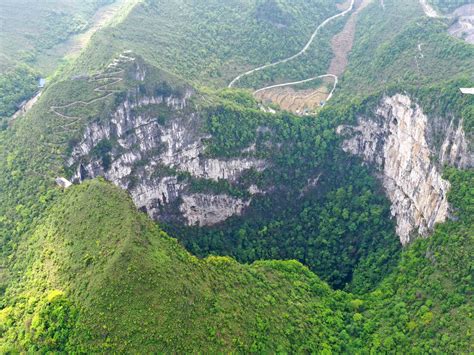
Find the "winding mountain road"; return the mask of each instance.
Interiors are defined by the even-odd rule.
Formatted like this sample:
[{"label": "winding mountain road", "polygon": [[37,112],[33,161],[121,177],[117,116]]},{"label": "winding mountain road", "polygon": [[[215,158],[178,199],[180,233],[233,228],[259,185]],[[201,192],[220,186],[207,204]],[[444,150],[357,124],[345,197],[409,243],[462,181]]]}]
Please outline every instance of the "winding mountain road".
[{"label": "winding mountain road", "polygon": [[[332,16],[323,21],[316,29],[311,36],[309,40],[303,48],[297,53],[287,58],[277,61],[273,63],[261,66],[241,74],[231,81],[228,87],[231,88],[242,78],[251,74],[265,69],[270,67],[274,67],[280,64],[286,63],[295,59],[301,56],[307,51],[314,41],[319,31],[331,22],[336,19],[344,16],[353,10],[354,6],[355,0],[351,0],[349,8],[338,14]],[[273,85],[262,88],[255,91],[254,94],[265,90],[274,88],[301,84],[312,81],[322,78],[327,77],[332,77],[335,81],[334,86],[329,95],[327,101],[332,97],[338,83],[338,76],[331,74],[326,74],[315,77],[298,81]]]},{"label": "winding mountain road", "polygon": [[301,84],[323,78],[329,77],[334,79],[334,83],[333,88],[329,94],[326,100],[327,101],[332,97],[338,83],[338,78],[336,75],[330,74],[325,74],[315,77],[311,78],[293,82],[278,84],[262,88],[255,91],[254,94],[256,94],[262,91],[280,87],[291,86]]},{"label": "winding mountain road", "polygon": [[107,70],[111,70],[120,69],[115,71],[107,71],[95,75],[88,81],[92,83],[98,83],[102,82],[99,86],[94,89],[94,92],[98,92],[106,95],[104,95],[87,101],[78,100],[65,105],[57,106],[50,106],[50,111],[62,119],[70,121],[69,122],[58,126],[63,132],[68,131],[70,127],[83,119],[83,117],[77,116],[70,116],[60,112],[69,108],[80,105],[84,106],[88,106],[103,100],[120,91],[109,87],[119,83],[124,80],[122,76],[125,71],[124,69],[117,68],[117,66],[134,60],[136,59],[127,55],[121,54],[118,59],[114,60],[114,62],[108,66]]}]

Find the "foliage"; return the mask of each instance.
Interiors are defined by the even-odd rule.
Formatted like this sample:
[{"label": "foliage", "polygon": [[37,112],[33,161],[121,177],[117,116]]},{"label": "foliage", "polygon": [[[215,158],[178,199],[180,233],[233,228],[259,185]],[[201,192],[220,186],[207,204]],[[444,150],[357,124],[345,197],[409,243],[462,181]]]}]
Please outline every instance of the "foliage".
[{"label": "foliage", "polygon": [[[81,60],[82,67],[87,69],[96,68],[98,63],[125,49],[129,49],[143,57],[152,64],[166,69],[183,78],[203,85],[224,87],[236,76],[246,69],[274,61],[297,53],[305,44],[315,29],[323,20],[339,11],[333,1],[323,0],[309,1],[305,0],[263,1],[208,1],[200,0],[191,2],[146,0],[135,7],[120,26],[101,32]],[[309,74],[313,76],[320,75],[328,67],[331,55],[328,42],[332,28],[321,34],[323,40],[311,47],[307,54],[298,61],[289,65],[277,67],[260,75],[250,77],[240,84],[244,87],[255,87],[293,77],[297,79]]]},{"label": "foliage", "polygon": [[[31,112],[0,133],[0,352],[132,353],[136,352],[385,353],[472,353],[473,332],[473,170],[446,169],[445,177],[452,183],[450,198],[455,219],[438,226],[430,239],[421,239],[401,250],[393,230],[388,204],[370,170],[342,152],[335,129],[340,123],[354,123],[359,115],[371,114],[381,95],[406,91],[434,118],[464,120],[467,137],[472,133],[472,100],[460,95],[457,87],[470,79],[472,50],[462,42],[448,37],[443,23],[420,18],[419,6],[410,0],[385,1],[385,12],[380,12],[375,1],[361,17],[349,68],[333,101],[315,117],[296,117],[287,113],[265,114],[247,91],[200,89],[189,108],[200,114],[202,129],[213,134],[206,144],[208,157],[256,157],[271,162],[266,172],[248,171],[235,186],[221,181],[193,180],[194,191],[218,191],[245,197],[251,184],[271,193],[255,197],[246,215],[209,229],[183,229],[178,226],[162,226],[203,259],[193,256],[146,216],[138,212],[127,194],[99,179],[63,191],[54,186],[54,177],[65,175],[63,164],[87,122],[109,119],[112,110],[133,92],[183,94],[185,86],[151,69],[149,82],[141,83],[125,69],[125,79],[111,86],[112,95],[96,102],[63,108],[61,112],[79,119],[65,119],[53,114],[50,107],[69,104],[73,99],[89,102],[102,96],[93,80],[70,80],[68,74],[103,70],[115,55],[129,48],[151,61],[201,84],[224,85],[237,71],[294,53],[314,27],[314,21],[336,11],[328,2],[288,1],[233,2],[199,1],[178,4],[174,1],[143,1],[117,27],[100,32],[81,59],[56,77]],[[245,85],[251,86],[302,74],[314,59],[295,64],[294,73],[286,67],[271,77],[251,77]],[[103,141],[93,153],[106,159],[117,142]],[[269,258],[298,259],[308,266],[296,261],[255,261]],[[341,290],[335,291],[313,272]],[[317,69],[329,58],[325,52]],[[240,264],[228,256],[253,264]],[[255,144],[256,152],[246,149]]]},{"label": "foliage", "polygon": [[33,93],[37,90],[37,73],[32,69],[26,65],[20,65],[5,73],[0,75],[0,120],[12,116],[18,109],[22,101],[26,100],[31,97]]},{"label": "foliage", "polygon": [[427,18],[420,18],[422,13],[418,3],[410,0],[401,0],[397,1],[385,1],[385,11],[381,12],[379,8],[375,3],[370,6],[361,14],[358,22],[354,47],[350,55],[349,65],[341,83],[341,97],[358,95],[363,97],[395,86],[400,87],[412,86],[421,88],[449,80],[473,78],[474,70],[471,62],[474,55],[474,48],[464,41],[450,37],[447,33],[447,25],[441,21]]},{"label": "foliage", "polygon": [[0,35],[0,46],[2,50],[2,56],[0,56],[0,73],[13,68],[19,62],[27,64],[44,73],[48,74],[55,70],[54,65],[57,65],[64,52],[52,49],[78,32],[83,32],[90,24],[90,20],[96,10],[100,7],[111,3],[116,0],[74,0],[65,2],[61,0],[40,1],[26,0],[21,1],[13,0],[4,0],[0,5],[0,11],[2,15],[2,31]]},{"label": "foliage", "polygon": [[[404,251],[396,271],[374,291],[357,297],[347,293],[333,291],[300,263],[273,261],[242,265],[228,258],[212,257],[200,260],[186,252],[172,239],[150,222],[146,216],[138,213],[125,193],[101,181],[90,181],[67,191],[48,212],[48,217],[38,225],[32,238],[22,243],[19,256],[31,260],[22,282],[8,291],[8,303],[0,315],[6,320],[2,333],[3,350],[28,348],[44,351],[66,341],[68,351],[77,352],[191,351],[198,349],[208,352],[225,351],[284,351],[381,352],[469,351],[472,340],[472,317],[465,316],[473,311],[472,292],[472,215],[472,172],[450,170],[447,174],[453,184],[452,202],[460,202],[458,215],[460,220],[439,226],[431,239],[418,241]],[[30,338],[24,327],[31,308],[35,309],[31,326],[39,336]],[[81,305],[77,314],[70,302]],[[33,342],[39,339],[53,339],[53,342]],[[44,289],[50,290],[37,302]],[[441,331],[450,337],[435,336]],[[54,291],[59,284],[65,291]]]},{"label": "foliage", "polygon": [[[316,351],[341,348],[336,336],[344,324],[342,311],[345,297],[338,296],[341,300],[338,307],[334,307],[331,290],[306,268],[297,262],[259,262],[252,266],[241,265],[230,259],[213,257],[201,260],[189,254],[175,241],[157,228],[145,215],[138,213],[125,193],[101,181],[90,181],[67,191],[54,206],[29,240],[25,240],[19,251],[19,257],[30,259],[30,264],[21,283],[10,290],[7,296],[10,312],[8,325],[1,337],[4,343],[42,351],[57,349],[52,346],[66,340],[63,335],[68,334],[66,350],[74,352],[132,352],[136,351],[191,352],[196,349],[208,352],[227,350],[240,351],[256,350],[273,352],[280,349]],[[51,299],[52,291],[48,291],[45,304],[41,302],[31,324],[36,333],[34,339],[29,339],[24,327],[32,299],[41,295],[43,289],[54,290],[55,285],[61,285],[65,292]],[[69,312],[62,295],[67,295],[71,301],[81,306],[77,318],[68,317]],[[76,319],[75,330],[69,329],[72,319]],[[33,344],[44,346],[32,348]]]},{"label": "foliage", "polygon": [[[208,130],[212,137],[207,142],[207,154],[227,158],[241,156],[247,147],[255,145],[256,152],[252,154],[271,162],[263,173],[251,172],[245,174],[240,181],[241,196],[246,196],[250,184],[257,185],[259,189],[273,193],[254,196],[251,206],[245,214],[213,228],[185,228],[180,225],[169,225],[164,229],[181,240],[188,249],[200,256],[212,254],[230,255],[243,262],[250,262],[261,259],[296,259],[308,266],[333,287],[342,288],[351,282],[354,272],[364,265],[364,272],[371,268],[379,271],[366,279],[364,287],[370,288],[377,284],[396,262],[400,245],[394,233],[387,201],[377,191],[381,189],[371,176],[366,168],[361,167],[359,161],[350,158],[338,148],[338,138],[334,129],[339,123],[340,117],[350,118],[352,108],[348,106],[323,111],[316,122],[313,117],[300,118],[284,113],[270,114],[254,109],[255,103],[241,92],[237,99],[247,105],[240,105],[226,101],[208,108],[206,113]],[[235,196],[240,196],[230,187],[225,192]],[[221,194],[223,188],[210,191]]]},{"label": "foliage", "polygon": [[439,9],[444,13],[450,13],[460,7],[467,4],[471,4],[473,2],[470,0],[429,0],[429,2]]},{"label": "foliage", "polygon": [[30,329],[32,347],[30,347],[29,351],[39,351],[46,352],[65,351],[67,348],[68,340],[74,329],[77,313],[69,300],[65,296],[63,292],[57,290],[53,290],[48,293],[43,301],[38,305],[38,309],[33,316]]}]

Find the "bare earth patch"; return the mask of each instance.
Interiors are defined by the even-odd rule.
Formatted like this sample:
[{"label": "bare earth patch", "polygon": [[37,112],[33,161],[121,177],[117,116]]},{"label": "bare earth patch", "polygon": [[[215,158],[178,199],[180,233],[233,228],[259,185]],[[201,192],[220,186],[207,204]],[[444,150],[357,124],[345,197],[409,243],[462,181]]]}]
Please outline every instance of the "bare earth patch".
[{"label": "bare earth patch", "polygon": [[255,94],[256,98],[266,104],[273,104],[277,105],[282,109],[300,115],[306,114],[312,112],[324,102],[328,97],[329,91],[325,84],[315,89],[298,90],[288,87],[282,87],[261,91]]},{"label": "bare earth patch", "polygon": [[336,5],[337,8],[342,11],[346,9],[350,6],[351,0],[345,0],[347,1],[343,1],[337,4]]},{"label": "bare earth patch", "polygon": [[338,76],[343,74],[348,63],[348,55],[352,49],[354,40],[357,20],[358,15],[364,8],[370,4],[371,0],[357,0],[355,4],[356,11],[351,14],[349,19],[341,32],[332,38],[331,44],[334,55],[329,68],[328,73]]},{"label": "bare earth patch", "polygon": [[455,19],[448,31],[451,35],[464,40],[470,44],[474,44],[474,4],[469,4],[460,7],[454,11],[451,17]]},{"label": "bare earth patch", "polygon": [[[326,78],[323,84],[315,89],[299,90],[289,87],[279,87],[258,92],[254,95],[265,104],[276,104],[282,109],[301,115],[313,113],[326,102],[330,91],[329,87],[334,84],[332,78]],[[354,41],[358,14],[370,4],[372,0],[356,0],[354,6],[356,10],[351,14],[342,31],[333,37],[331,44],[334,55],[327,73],[340,76],[344,73],[348,63],[348,56],[353,46]],[[339,9],[346,9],[350,6],[351,0],[337,4]]]}]

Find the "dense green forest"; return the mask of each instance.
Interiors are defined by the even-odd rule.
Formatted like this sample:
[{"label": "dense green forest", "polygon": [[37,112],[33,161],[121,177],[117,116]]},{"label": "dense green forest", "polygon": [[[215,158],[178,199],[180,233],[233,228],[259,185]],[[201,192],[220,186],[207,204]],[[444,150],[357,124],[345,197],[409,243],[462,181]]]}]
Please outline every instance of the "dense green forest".
[{"label": "dense green forest", "polygon": [[459,7],[460,7],[467,4],[471,4],[473,2],[470,0],[430,0],[428,1],[443,13],[450,13]]},{"label": "dense green forest", "polygon": [[430,239],[417,241],[403,253],[395,271],[373,292],[357,296],[339,291],[333,291],[304,266],[296,262],[260,261],[249,266],[239,264],[229,258],[217,257],[199,259],[191,255],[135,209],[126,194],[101,181],[91,181],[62,194],[31,234],[18,248],[16,270],[27,270],[19,284],[9,289],[0,314],[1,320],[2,352],[17,351],[119,352],[150,351],[213,351],[272,352],[280,351],[311,352],[445,352],[472,351],[472,317],[465,317],[473,312],[472,255],[474,251],[472,233],[473,173],[451,170],[446,175],[453,184],[451,200],[457,208],[458,221],[440,225]]},{"label": "dense green forest", "polygon": [[[137,352],[336,353],[470,353],[474,351],[473,259],[474,251],[474,171],[443,167],[444,178],[450,182],[450,220],[437,226],[430,238],[419,238],[402,249],[396,232],[389,203],[372,167],[343,152],[336,128],[342,124],[355,124],[360,116],[371,117],[382,97],[402,92],[410,96],[430,119],[462,121],[466,137],[471,146],[474,125],[473,96],[461,95],[458,87],[472,83],[474,47],[447,35],[444,21],[424,19],[418,3],[411,0],[385,0],[383,12],[377,0],[360,13],[354,47],[334,99],[313,116],[297,116],[284,111],[265,112],[247,89],[225,89],[230,79],[242,71],[296,53],[319,22],[339,11],[330,0],[178,1],[144,0],[120,22],[97,33],[78,60],[64,65],[55,75],[36,105],[26,114],[0,129],[0,353],[133,353]],[[68,161],[87,124],[108,121],[129,96],[173,95],[179,98],[190,87],[195,93],[181,113],[196,117],[196,129],[205,136],[203,157],[216,159],[259,158],[269,163],[264,171],[249,170],[236,182],[199,179],[167,167],[157,167],[156,174],[173,172],[195,192],[248,198],[250,185],[266,192],[254,197],[245,212],[213,227],[184,227],[182,223],[157,223],[136,208],[128,194],[99,177],[63,190],[55,184],[54,178],[74,174]],[[319,74],[326,69],[332,56],[328,41],[346,22],[341,19],[320,34],[321,40],[298,61],[246,78],[239,85],[246,88]],[[37,71],[21,64],[0,78],[0,116],[10,116],[17,103],[35,91]],[[72,8],[66,7],[43,40],[34,39],[45,48],[84,25],[75,17],[66,16]],[[174,117],[166,104],[130,108],[134,116],[156,115],[156,123],[162,125]],[[110,169],[110,151],[121,149],[118,141],[105,138],[90,152]],[[134,62],[114,67],[108,65],[127,49]],[[88,11],[110,1],[84,1]],[[141,81],[136,68],[146,73],[146,81]],[[255,143],[254,152],[244,151]]]},{"label": "dense green forest", "polygon": [[[215,190],[211,184],[206,189],[200,188],[200,192],[227,192],[235,195],[240,190],[244,197],[249,184],[255,184],[262,190],[272,190],[271,194],[255,198],[248,212],[241,218],[235,218],[215,228],[183,228],[179,225],[171,225],[165,228],[171,234],[179,237],[190,250],[200,256],[211,254],[230,255],[245,263],[261,259],[296,259],[308,266],[332,286],[342,288],[352,281],[353,272],[365,272],[370,269],[379,270],[366,279],[366,288],[371,288],[389,271],[396,261],[400,247],[391,222],[388,203],[381,192],[381,188],[367,169],[362,167],[357,159],[350,158],[340,150],[335,126],[356,116],[357,108],[341,106],[321,112],[316,123],[313,117],[301,118],[284,113],[273,115],[251,108],[257,105],[251,96],[243,92],[238,95],[224,94],[224,98],[234,100],[206,110],[207,127],[213,138],[207,142],[208,154],[213,157],[232,157],[241,155],[242,149],[256,142],[258,156],[272,161],[272,167],[261,173],[254,172],[243,178],[241,185],[228,190]],[[260,136],[256,127],[267,127],[270,132]],[[308,181],[317,180],[314,186]],[[236,102],[246,103],[239,107]]]},{"label": "dense green forest", "polygon": [[0,120],[4,120],[14,114],[18,109],[18,105],[23,101],[30,98],[33,93],[38,89],[38,74],[28,66],[21,64],[0,76]]},{"label": "dense green forest", "polygon": [[[147,0],[135,8],[120,27],[103,31],[89,49],[93,55],[82,56],[82,64],[87,68],[97,68],[97,64],[123,50],[132,50],[144,57],[147,61],[164,68],[185,79],[212,86],[225,86],[237,75],[246,69],[287,57],[299,51],[322,20],[340,11],[333,2],[327,0],[267,1],[195,1],[191,2]],[[307,75],[321,75],[328,65],[331,55],[328,41],[331,33],[337,30],[337,24],[320,34],[328,40],[317,43],[297,62],[264,73],[260,76],[247,78],[243,86],[257,86],[270,82],[293,78],[299,79]],[[275,15],[268,15],[268,8],[275,10]]]}]

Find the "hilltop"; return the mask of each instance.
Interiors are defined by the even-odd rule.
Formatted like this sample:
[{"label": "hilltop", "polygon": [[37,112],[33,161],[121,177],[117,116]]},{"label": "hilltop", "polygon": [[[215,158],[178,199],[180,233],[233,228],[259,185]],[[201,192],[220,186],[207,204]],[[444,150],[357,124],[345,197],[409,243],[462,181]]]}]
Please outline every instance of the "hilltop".
[{"label": "hilltop", "polygon": [[[411,0],[355,1],[354,8],[324,27],[301,57],[285,61],[306,46],[318,25],[346,10],[350,2],[334,4],[330,1],[176,1],[144,0],[128,8],[95,34],[80,55],[56,72],[33,107],[0,129],[0,352],[308,352],[341,353],[393,352],[409,353],[473,351],[473,191],[473,156],[474,97],[458,90],[472,84],[474,47],[466,41],[450,36],[447,19],[426,17],[420,4]],[[329,101],[311,111],[291,112],[254,94],[256,89],[324,74],[336,66],[339,80]],[[331,83],[316,79],[282,91],[279,95],[307,95]],[[232,88],[227,87],[238,75],[280,60],[279,64],[242,76]],[[65,189],[55,182],[60,177],[74,183]],[[349,37],[350,51],[340,51]],[[334,57],[345,65],[334,65]]]}]

